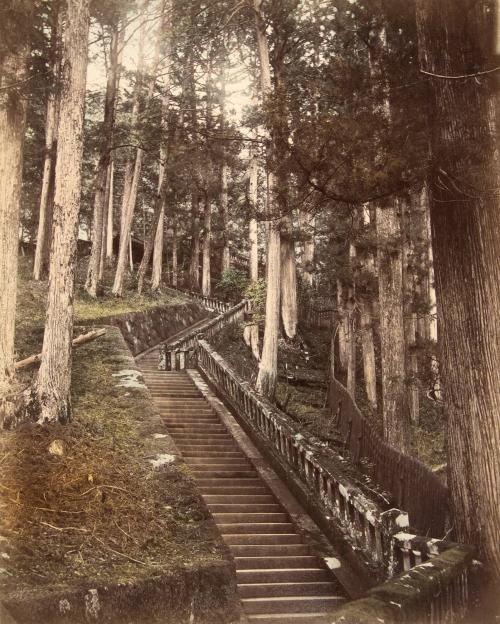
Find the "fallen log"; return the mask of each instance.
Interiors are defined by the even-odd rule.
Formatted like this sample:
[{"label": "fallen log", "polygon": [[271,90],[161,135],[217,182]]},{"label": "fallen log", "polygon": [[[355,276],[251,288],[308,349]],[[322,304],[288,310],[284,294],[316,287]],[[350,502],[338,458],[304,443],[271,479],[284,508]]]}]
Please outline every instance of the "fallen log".
[{"label": "fallen log", "polygon": [[[91,331],[85,334],[81,334],[72,341],[72,347],[76,347],[94,340],[100,337],[106,333],[106,329],[100,329]],[[28,357],[15,363],[15,369],[16,371],[34,366],[40,363],[42,355],[41,353]]]}]

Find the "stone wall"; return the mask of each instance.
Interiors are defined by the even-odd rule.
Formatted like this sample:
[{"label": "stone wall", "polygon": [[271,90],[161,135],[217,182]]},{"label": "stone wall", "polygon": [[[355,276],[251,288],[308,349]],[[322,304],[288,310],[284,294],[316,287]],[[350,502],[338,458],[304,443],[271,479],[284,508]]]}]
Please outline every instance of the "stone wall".
[{"label": "stone wall", "polygon": [[152,308],[144,311],[127,313],[101,318],[94,321],[81,321],[81,325],[87,322],[100,325],[112,325],[119,328],[130,350],[134,356],[169,338],[180,331],[208,316],[207,311],[194,301],[182,304]]}]

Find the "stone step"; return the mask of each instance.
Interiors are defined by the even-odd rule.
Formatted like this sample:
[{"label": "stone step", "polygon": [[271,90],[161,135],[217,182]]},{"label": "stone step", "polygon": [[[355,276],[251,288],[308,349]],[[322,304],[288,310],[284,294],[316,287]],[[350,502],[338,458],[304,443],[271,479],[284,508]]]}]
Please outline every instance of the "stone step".
[{"label": "stone step", "polygon": [[318,566],[318,561],[316,557],[307,555],[301,556],[258,556],[254,557],[242,556],[235,556],[234,558],[237,570],[264,569],[271,569],[275,570],[279,569],[306,568],[313,568]]},{"label": "stone step", "polygon": [[187,444],[183,443],[179,440],[176,444],[179,449],[183,452],[195,453],[199,450],[200,453],[206,452],[207,449],[211,449],[214,452],[231,452],[236,451],[238,447],[234,443],[220,444],[211,445],[205,444]]},{"label": "stone step", "polygon": [[236,478],[255,477],[256,475],[255,471],[237,470],[233,468],[210,470],[205,467],[200,468],[196,464],[189,467],[196,479],[198,475],[206,477],[225,477]]},{"label": "stone step", "polygon": [[288,519],[288,515],[285,513],[214,513],[213,515],[217,522],[222,524],[235,523],[285,523]]},{"label": "stone step", "polygon": [[[233,504],[254,504],[260,503],[267,504],[271,504],[275,502],[275,498],[272,494],[262,495],[233,495],[229,498]],[[221,504],[228,503],[228,496],[224,495],[204,495],[205,501],[209,504],[223,503]]]},{"label": "stone step", "polygon": [[208,478],[200,478],[197,484],[201,487],[215,486],[220,488],[223,487],[234,487],[238,488],[257,487],[264,489],[267,493],[269,490],[264,485],[262,481],[258,478],[237,479],[231,478],[220,479]]},{"label": "stone step", "polygon": [[301,543],[301,538],[295,533],[279,533],[275,534],[250,533],[246,534],[224,534],[224,540],[229,546],[236,545],[259,545],[288,544],[297,545]]},{"label": "stone step", "polygon": [[238,584],[238,593],[243,598],[271,597],[276,596],[290,596],[333,595],[339,590],[334,582],[296,582],[274,583],[246,583]]},{"label": "stone step", "polygon": [[187,423],[183,424],[177,423],[169,425],[169,430],[173,433],[207,433],[214,434],[221,433],[225,433],[228,431],[221,425],[207,423],[203,425],[196,427]]},{"label": "stone step", "polygon": [[331,620],[326,613],[322,612],[317,613],[298,613],[294,614],[288,613],[264,614],[249,614],[247,617],[248,624],[329,624]]},{"label": "stone step", "polygon": [[199,456],[188,459],[185,455],[186,460],[188,464],[199,464],[209,466],[215,466],[223,464],[233,466],[244,466],[251,467],[252,465],[248,462],[244,456],[240,455],[235,457],[228,457],[220,456],[206,457],[204,456],[202,457]]},{"label": "stone step", "polygon": [[308,546],[304,544],[282,545],[275,545],[265,544],[263,545],[230,545],[230,549],[234,556],[242,557],[246,556],[251,557],[262,557],[269,556],[273,557],[282,556],[310,556],[310,550]]},{"label": "stone step", "polygon": [[242,598],[242,604],[245,612],[249,614],[298,613],[314,613],[331,611],[340,605],[345,599],[339,596],[320,595],[314,596],[302,596],[278,596],[274,597]]},{"label": "stone step", "polygon": [[260,503],[246,504],[218,503],[213,503],[206,501],[212,513],[229,512],[235,513],[236,512],[244,514],[249,513],[261,512],[270,513],[280,512],[282,510],[281,506],[275,503],[271,504]]},{"label": "stone step", "polygon": [[234,495],[243,494],[247,495],[254,494],[258,495],[265,494],[269,491],[266,486],[262,485],[254,486],[223,486],[199,485],[201,479],[197,479],[198,489],[202,494],[203,496],[212,494],[223,495]]},{"label": "stone step", "polygon": [[259,533],[264,534],[271,534],[284,533],[289,534],[294,532],[294,528],[292,524],[288,522],[274,523],[254,523],[250,522],[244,523],[227,523],[218,522],[218,528],[222,535],[229,534],[255,534]]},{"label": "stone step", "polygon": [[237,450],[233,451],[225,450],[227,451],[209,451],[205,450],[198,453],[194,451],[188,451],[184,450],[182,453],[184,458],[187,460],[201,457],[206,459],[211,458],[217,459],[232,458],[236,459],[239,458],[244,458],[243,454]]},{"label": "stone step", "polygon": [[315,567],[309,568],[253,569],[241,569],[236,572],[238,584],[273,583],[316,582],[322,582],[329,581],[329,576],[326,570]]}]

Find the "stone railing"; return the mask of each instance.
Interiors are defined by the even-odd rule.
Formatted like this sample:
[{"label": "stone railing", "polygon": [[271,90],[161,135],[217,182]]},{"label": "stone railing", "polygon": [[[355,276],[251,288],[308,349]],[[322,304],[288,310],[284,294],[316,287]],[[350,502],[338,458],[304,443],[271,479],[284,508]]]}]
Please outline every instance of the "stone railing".
[{"label": "stone railing", "polygon": [[169,287],[169,289],[189,298],[195,301],[200,304],[205,308],[211,311],[216,312],[224,312],[230,310],[234,304],[225,302],[218,299],[214,297],[202,295],[201,293],[191,291],[187,291],[172,287]]},{"label": "stone railing", "polygon": [[332,524],[339,526],[355,549],[362,552],[369,563],[375,568],[385,568],[381,576],[390,576],[395,572],[396,559],[391,553],[394,541],[393,536],[408,526],[408,515],[396,509],[384,510],[372,501],[346,476],[335,474],[327,466],[324,458],[325,448],[307,441],[296,429],[292,420],[285,414],[258,394],[230,368],[221,356],[204,340],[200,340],[196,351],[197,365],[223,396],[249,425],[260,434],[261,442],[270,445],[274,453],[306,484],[310,494],[320,503],[323,515]]},{"label": "stone railing", "polygon": [[227,325],[233,323],[237,323],[243,320],[248,309],[248,302],[245,300],[232,307],[224,311],[215,318],[209,319],[195,327],[190,331],[176,341],[160,347],[159,360],[158,368],[161,370],[182,370],[192,365],[192,357],[200,336],[209,338],[216,334]]},{"label": "stone railing", "polygon": [[347,604],[338,614],[344,613],[344,619],[334,614],[332,622],[372,623],[378,618],[386,622],[419,622],[433,624],[443,624],[457,621],[466,610],[469,599],[469,578],[473,565],[473,549],[467,546],[416,535],[409,532],[408,513],[395,509],[384,510],[367,497],[348,477],[331,469],[324,449],[306,440],[297,430],[294,421],[257,393],[231,369],[222,357],[204,340],[199,340],[196,350],[197,366],[240,417],[246,426],[282,465],[300,479],[310,500],[314,500],[323,517],[322,525],[333,523],[340,528],[352,546],[377,572],[378,578],[384,582],[370,591],[366,598]]}]

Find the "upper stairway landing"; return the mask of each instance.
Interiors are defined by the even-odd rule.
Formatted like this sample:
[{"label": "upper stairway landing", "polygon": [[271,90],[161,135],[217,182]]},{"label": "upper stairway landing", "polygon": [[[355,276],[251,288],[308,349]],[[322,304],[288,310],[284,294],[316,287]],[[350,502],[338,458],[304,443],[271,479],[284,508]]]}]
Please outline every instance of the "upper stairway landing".
[{"label": "upper stairway landing", "polygon": [[249,622],[264,624],[325,624],[329,621],[327,615],[347,600],[347,595],[339,582],[321,559],[315,556],[294,525],[290,515],[262,475],[274,472],[268,467],[257,467],[247,453],[246,445],[241,443],[240,436],[234,437],[234,430],[212,405],[202,392],[204,384],[196,371],[169,372],[157,370],[158,352],[153,349],[138,361],[168,431],[189,467],[223,537],[234,557],[237,573],[237,585],[244,612]]}]

